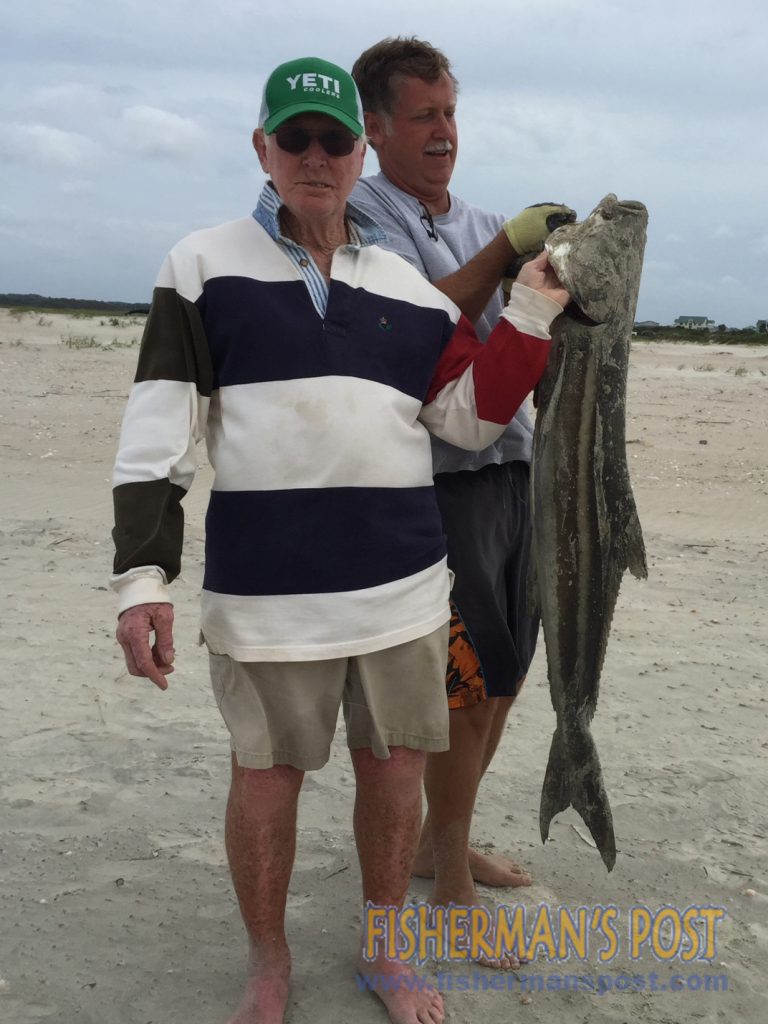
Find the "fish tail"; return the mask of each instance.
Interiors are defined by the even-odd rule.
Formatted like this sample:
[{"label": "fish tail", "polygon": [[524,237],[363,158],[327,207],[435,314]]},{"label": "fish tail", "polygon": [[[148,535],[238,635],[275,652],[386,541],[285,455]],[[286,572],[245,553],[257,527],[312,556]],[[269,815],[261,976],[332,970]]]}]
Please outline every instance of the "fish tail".
[{"label": "fish tail", "polygon": [[554,816],[570,806],[575,808],[587,826],[608,870],[613,870],[616,854],[615,839],[610,806],[603,782],[599,757],[588,726],[580,725],[567,731],[559,724],[553,736],[540,802],[540,831],[543,843],[548,838],[550,824]]}]

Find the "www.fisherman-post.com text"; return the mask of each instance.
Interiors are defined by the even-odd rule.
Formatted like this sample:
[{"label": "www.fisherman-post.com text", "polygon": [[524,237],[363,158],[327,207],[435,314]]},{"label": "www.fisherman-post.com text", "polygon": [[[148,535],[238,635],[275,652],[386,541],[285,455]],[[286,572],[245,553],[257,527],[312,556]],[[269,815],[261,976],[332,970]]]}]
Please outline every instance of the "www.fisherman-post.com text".
[{"label": "www.fisherman-post.com text", "polygon": [[399,991],[480,992],[492,991],[531,995],[544,992],[578,992],[604,995],[613,992],[690,992],[723,993],[728,991],[728,980],[725,974],[707,973],[675,974],[663,979],[656,971],[643,974],[622,973],[590,975],[582,974],[514,972],[492,973],[485,971],[456,974],[439,971],[433,979],[421,974],[358,974],[357,983],[360,990],[387,992]]}]

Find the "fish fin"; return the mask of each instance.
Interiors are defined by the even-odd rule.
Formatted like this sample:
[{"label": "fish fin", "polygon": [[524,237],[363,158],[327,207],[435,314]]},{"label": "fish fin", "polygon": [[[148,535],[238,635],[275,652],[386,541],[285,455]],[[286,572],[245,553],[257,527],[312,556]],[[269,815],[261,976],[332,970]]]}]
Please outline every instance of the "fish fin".
[{"label": "fish fin", "polygon": [[609,872],[614,867],[616,855],[615,839],[610,806],[603,782],[599,757],[588,726],[581,725],[567,731],[559,726],[554,733],[541,796],[539,821],[542,843],[548,838],[551,821],[556,814],[571,806],[575,808],[587,826]]},{"label": "fish fin", "polygon": [[645,547],[642,530],[636,510],[634,508],[632,515],[625,532],[626,557],[628,570],[638,579],[646,579],[648,574]]}]

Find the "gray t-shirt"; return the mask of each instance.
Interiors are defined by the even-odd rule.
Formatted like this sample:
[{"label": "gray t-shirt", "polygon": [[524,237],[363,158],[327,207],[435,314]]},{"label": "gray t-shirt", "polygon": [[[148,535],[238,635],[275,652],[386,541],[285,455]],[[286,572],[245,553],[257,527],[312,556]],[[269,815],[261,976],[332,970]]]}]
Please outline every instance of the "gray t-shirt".
[{"label": "gray t-shirt", "polygon": [[[349,200],[372,217],[386,233],[387,241],[382,246],[402,256],[430,280],[438,280],[457,271],[492,240],[502,227],[504,216],[480,210],[452,194],[449,213],[432,217],[431,222],[419,200],[397,188],[380,172],[376,175],[358,180]],[[479,469],[486,465],[520,461],[530,463],[533,431],[533,425],[526,407],[521,408],[495,444],[479,452],[466,451],[432,437],[433,469],[435,473]],[[502,294],[499,288],[474,326],[480,339],[485,342],[503,310]]]}]

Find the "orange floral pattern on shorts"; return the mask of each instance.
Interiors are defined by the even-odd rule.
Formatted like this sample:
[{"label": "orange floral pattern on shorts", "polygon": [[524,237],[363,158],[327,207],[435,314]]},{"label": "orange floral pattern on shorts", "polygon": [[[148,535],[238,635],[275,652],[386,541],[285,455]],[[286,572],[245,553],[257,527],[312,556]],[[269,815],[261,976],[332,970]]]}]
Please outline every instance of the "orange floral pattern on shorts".
[{"label": "orange floral pattern on shorts", "polygon": [[446,682],[449,709],[467,707],[481,702],[486,699],[485,683],[482,668],[463,621],[453,601],[449,603],[451,610],[448,659]]}]

